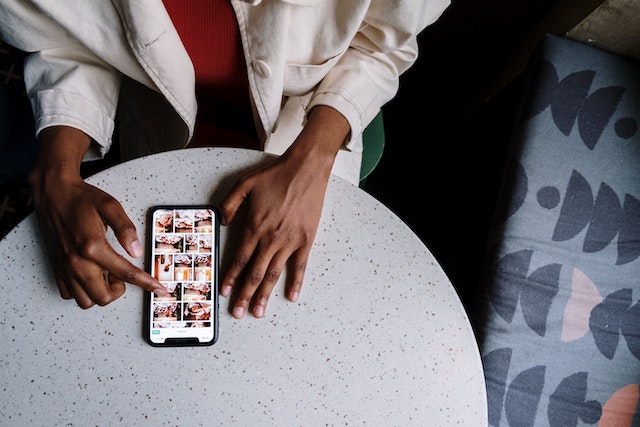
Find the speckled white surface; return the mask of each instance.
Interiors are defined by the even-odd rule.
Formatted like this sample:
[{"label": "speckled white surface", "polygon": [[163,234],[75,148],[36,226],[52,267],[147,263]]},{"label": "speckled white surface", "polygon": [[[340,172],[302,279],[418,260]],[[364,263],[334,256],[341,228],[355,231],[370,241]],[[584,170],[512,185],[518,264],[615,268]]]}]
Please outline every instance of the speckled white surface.
[{"label": "speckled white surface", "polygon": [[[487,406],[481,360],[467,316],[451,284],[427,248],[394,214],[366,193],[338,178],[332,178],[299,302],[288,303],[282,295],[282,282],[277,286],[264,319],[234,320],[227,312],[227,299],[221,298],[220,337],[213,347],[157,349],[146,344],[142,334],[143,291],[131,285],[123,297],[110,305],[83,310],[60,298],[41,244],[34,214],[28,217],[0,242],[4,307],[0,312],[0,387],[2,391],[1,426],[67,425],[72,426],[100,425],[257,425],[302,426],[321,425],[486,426]],[[264,154],[244,150],[203,148],[170,152],[128,162],[92,177],[89,181],[119,198],[143,237],[146,210],[153,204],[218,202],[236,172],[263,159]],[[236,229],[222,227],[223,258],[225,243],[232,241]]]}]

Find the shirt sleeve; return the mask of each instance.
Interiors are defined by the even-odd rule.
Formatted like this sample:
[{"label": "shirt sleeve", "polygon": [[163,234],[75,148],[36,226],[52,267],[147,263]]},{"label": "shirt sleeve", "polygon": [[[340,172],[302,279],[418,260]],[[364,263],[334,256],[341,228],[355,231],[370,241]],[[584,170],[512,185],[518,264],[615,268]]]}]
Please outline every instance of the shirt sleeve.
[{"label": "shirt sleeve", "polygon": [[407,0],[399,2],[379,1],[372,1],[362,26],[355,36],[346,52],[324,78],[311,99],[308,112],[313,106],[323,104],[333,106],[345,116],[351,125],[351,140],[347,142],[345,148],[349,149],[355,135],[359,135],[378,113],[381,107],[396,95],[399,84],[399,76],[414,64],[418,57],[417,35],[426,27],[437,20],[451,2],[447,0]]},{"label": "shirt sleeve", "polygon": [[30,54],[25,61],[24,73],[26,91],[32,106],[37,133],[48,127],[60,125],[70,126],[81,130],[93,139],[93,143],[84,160],[96,159],[104,156],[111,146],[120,82],[120,73],[100,60],[80,45],[70,45],[62,47],[47,49]]}]

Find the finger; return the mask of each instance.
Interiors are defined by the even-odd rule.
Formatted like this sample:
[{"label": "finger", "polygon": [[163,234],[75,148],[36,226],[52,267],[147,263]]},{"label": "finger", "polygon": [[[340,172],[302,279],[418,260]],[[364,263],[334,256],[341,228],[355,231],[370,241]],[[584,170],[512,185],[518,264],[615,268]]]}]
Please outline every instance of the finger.
[{"label": "finger", "polygon": [[224,225],[229,225],[233,220],[238,210],[242,205],[248,196],[251,187],[247,180],[241,180],[236,184],[224,198],[220,205],[221,223]]},{"label": "finger", "polygon": [[[107,278],[109,286],[114,294],[112,295],[117,295],[116,298],[120,297],[124,294],[126,290],[126,286],[125,281],[113,274],[107,273]],[[167,289],[164,286],[163,289]]]},{"label": "finger", "polygon": [[[155,293],[161,296],[167,295],[166,289],[155,279],[149,274],[138,268],[121,255],[116,252],[104,239],[103,241],[93,243],[84,248],[82,252],[82,257],[92,261],[101,268],[101,272],[105,270],[126,282]],[[74,271],[84,271],[82,270],[74,267]]]},{"label": "finger", "polygon": [[125,289],[124,282],[120,279],[112,275],[98,265],[91,261],[75,256],[70,259],[70,265],[74,271],[78,272],[74,277],[70,277],[68,281],[70,290],[79,306],[83,308],[88,308],[95,304],[104,306],[116,300],[124,293]]},{"label": "finger", "polygon": [[262,318],[266,312],[268,302],[275,286],[277,283],[286,264],[287,257],[278,253],[272,260],[268,267],[261,283],[254,295],[251,305],[251,313],[257,318]]},{"label": "finger", "polygon": [[76,302],[78,306],[84,309],[87,309],[91,307],[95,304],[94,299],[87,293],[82,285],[77,281],[73,279],[68,279],[67,282],[69,290]]},{"label": "finger", "polygon": [[252,256],[257,246],[258,241],[253,234],[246,231],[236,252],[233,259],[228,267],[222,283],[220,292],[222,296],[226,297],[230,295],[233,289],[239,281],[243,273],[250,262]]},{"label": "finger", "polygon": [[295,302],[298,300],[301,290],[306,270],[307,263],[310,252],[310,248],[308,249],[300,249],[289,259],[290,265],[290,272],[287,279],[286,289],[285,291],[290,301]]},{"label": "finger", "polygon": [[70,290],[69,286],[68,286],[66,281],[61,278],[58,274],[57,275],[56,273],[55,278],[59,291],[60,294],[63,299],[72,299],[73,295]]},{"label": "finger", "polygon": [[106,225],[112,228],[114,234],[122,246],[130,256],[137,258],[141,257],[143,254],[142,246],[138,237],[136,228],[134,224],[127,215],[124,209],[120,203],[114,201],[103,208],[103,219]]},{"label": "finger", "polygon": [[45,243],[46,249],[49,255],[49,260],[60,295],[64,299],[72,299],[73,297],[67,278],[68,277],[62,269],[63,262],[60,262],[55,255],[63,252],[62,248],[61,248],[51,240],[47,238],[46,233],[42,232],[45,238]]},{"label": "finger", "polygon": [[[254,255],[252,261],[245,270],[242,281],[241,286],[237,288],[234,297],[232,315],[238,319],[243,317],[253,300],[257,290],[263,286],[269,287],[270,291],[280,275],[280,270],[274,270],[267,273],[270,264],[274,257],[273,251],[267,250],[259,250]],[[262,317],[265,311],[260,312],[260,308],[258,308],[258,317]],[[264,300],[264,294],[260,297]]]}]

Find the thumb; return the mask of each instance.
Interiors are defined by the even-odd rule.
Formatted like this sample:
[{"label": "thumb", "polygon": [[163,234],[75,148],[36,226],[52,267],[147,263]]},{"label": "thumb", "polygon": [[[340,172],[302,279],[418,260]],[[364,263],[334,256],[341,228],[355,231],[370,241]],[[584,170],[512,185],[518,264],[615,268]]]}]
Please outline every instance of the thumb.
[{"label": "thumb", "polygon": [[136,228],[134,224],[127,215],[120,203],[114,201],[110,206],[103,211],[103,218],[107,226],[111,227],[117,239],[129,255],[135,258],[140,258],[143,254],[143,248],[138,236]]},{"label": "thumb", "polygon": [[221,221],[222,225],[229,225],[233,220],[236,214],[248,196],[250,191],[250,185],[244,180],[242,180],[231,189],[227,194],[220,205]]}]

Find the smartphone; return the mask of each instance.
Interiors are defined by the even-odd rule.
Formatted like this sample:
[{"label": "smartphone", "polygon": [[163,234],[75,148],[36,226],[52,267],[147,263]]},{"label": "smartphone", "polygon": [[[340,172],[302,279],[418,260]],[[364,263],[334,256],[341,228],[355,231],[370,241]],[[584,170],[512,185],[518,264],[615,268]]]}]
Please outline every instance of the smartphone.
[{"label": "smartphone", "polygon": [[175,206],[154,206],[149,211],[147,223],[147,271],[165,287],[169,294],[165,296],[159,296],[152,292],[146,291],[145,312],[145,333],[148,343],[153,346],[202,346],[214,344],[218,338],[218,312],[219,228],[219,215],[215,207],[210,205],[177,205]]}]

